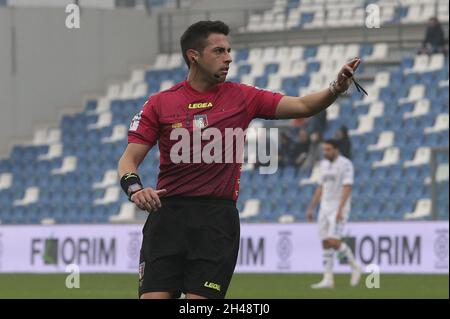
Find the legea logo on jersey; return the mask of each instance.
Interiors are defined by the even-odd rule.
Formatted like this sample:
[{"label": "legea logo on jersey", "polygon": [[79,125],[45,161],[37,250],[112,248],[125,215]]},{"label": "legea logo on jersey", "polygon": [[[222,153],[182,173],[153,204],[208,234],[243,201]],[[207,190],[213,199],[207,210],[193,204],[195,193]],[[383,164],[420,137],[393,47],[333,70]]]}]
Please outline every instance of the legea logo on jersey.
[{"label": "legea logo on jersey", "polygon": [[213,107],[213,104],[210,102],[205,102],[203,103],[192,103],[188,105],[188,109],[200,109],[209,108]]}]

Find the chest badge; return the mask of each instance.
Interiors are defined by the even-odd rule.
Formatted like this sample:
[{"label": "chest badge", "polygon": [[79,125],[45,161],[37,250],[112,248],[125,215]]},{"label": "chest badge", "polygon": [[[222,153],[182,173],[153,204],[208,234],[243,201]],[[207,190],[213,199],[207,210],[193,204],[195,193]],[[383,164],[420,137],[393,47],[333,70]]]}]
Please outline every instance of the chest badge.
[{"label": "chest badge", "polygon": [[203,115],[194,115],[194,126],[199,129],[202,129],[207,127],[208,125],[207,115],[205,114],[201,114]]}]

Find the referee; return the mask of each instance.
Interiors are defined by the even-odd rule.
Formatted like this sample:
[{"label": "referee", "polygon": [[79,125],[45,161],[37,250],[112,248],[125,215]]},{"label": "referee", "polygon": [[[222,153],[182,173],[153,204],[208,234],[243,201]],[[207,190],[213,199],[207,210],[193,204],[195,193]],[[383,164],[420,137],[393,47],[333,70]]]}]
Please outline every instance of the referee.
[{"label": "referee", "polygon": [[[200,21],[190,26],[181,37],[181,51],[189,69],[186,80],[148,98],[141,110],[133,119],[129,130],[127,147],[118,163],[118,171],[123,189],[131,201],[141,209],[149,212],[143,231],[143,239],[140,256],[139,273],[139,298],[144,299],[160,299],[177,298],[183,291],[188,299],[219,298],[225,297],[237,260],[240,238],[240,226],[236,202],[238,195],[241,164],[236,161],[232,163],[176,162],[171,160],[171,149],[177,141],[169,138],[173,129],[185,128],[192,138],[194,129],[215,128],[221,132],[224,146],[226,128],[245,130],[253,118],[276,119],[286,119],[310,117],[327,108],[350,86],[353,73],[361,61],[355,58],[343,66],[334,81],[322,91],[301,97],[292,97],[237,83],[225,82],[231,61],[229,37],[230,28],[222,21]],[[160,154],[160,168],[156,188],[143,186],[138,174],[138,168],[148,152],[158,142]],[[238,150],[222,150],[233,153],[233,160]],[[191,158],[195,155],[191,148]]]}]

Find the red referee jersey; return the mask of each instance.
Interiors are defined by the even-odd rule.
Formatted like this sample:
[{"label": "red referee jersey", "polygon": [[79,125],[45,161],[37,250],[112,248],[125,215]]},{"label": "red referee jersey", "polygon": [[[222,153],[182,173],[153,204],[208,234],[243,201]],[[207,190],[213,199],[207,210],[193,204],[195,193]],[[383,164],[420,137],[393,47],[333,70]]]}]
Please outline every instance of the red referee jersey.
[{"label": "red referee jersey", "polygon": [[[206,196],[236,200],[238,195],[241,164],[234,160],[233,163],[205,163],[202,158],[200,163],[192,161],[194,148],[190,148],[190,163],[175,163],[171,161],[170,154],[171,147],[181,139],[171,141],[170,136],[171,131],[177,128],[187,129],[192,142],[194,126],[205,128],[214,127],[221,131],[223,149],[225,153],[225,128],[240,128],[245,131],[253,118],[274,119],[276,108],[283,95],[238,83],[226,82],[218,84],[213,91],[201,93],[193,89],[185,80],[167,90],[158,93],[150,97],[145,103],[140,113],[135,116],[130,126],[128,137],[128,143],[146,144],[152,147],[159,141],[160,159],[160,169],[156,189],[167,189],[167,196]],[[232,149],[234,159],[236,159],[236,147]],[[209,141],[201,141],[202,149]]]}]

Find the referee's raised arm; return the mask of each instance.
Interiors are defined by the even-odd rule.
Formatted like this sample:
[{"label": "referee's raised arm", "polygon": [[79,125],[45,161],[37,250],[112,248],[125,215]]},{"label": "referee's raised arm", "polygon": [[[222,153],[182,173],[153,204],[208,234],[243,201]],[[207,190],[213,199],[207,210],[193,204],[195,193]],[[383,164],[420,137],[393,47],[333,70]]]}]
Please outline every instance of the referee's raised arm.
[{"label": "referee's raised arm", "polygon": [[338,97],[338,96],[347,90],[351,84],[353,75],[361,61],[358,57],[356,57],[344,65],[339,71],[335,81],[333,81],[327,89],[300,97],[284,96],[280,101],[277,107],[275,117],[278,119],[291,119],[309,117],[317,114],[324,110],[333,103]]},{"label": "referee's raised arm", "polygon": [[145,144],[129,143],[118,163],[118,172],[122,188],[127,195],[130,201],[134,202],[140,209],[150,212],[158,210],[161,206],[159,196],[164,194],[167,190],[155,190],[149,187],[144,188],[137,171],[139,166],[144,159],[151,147]]}]

